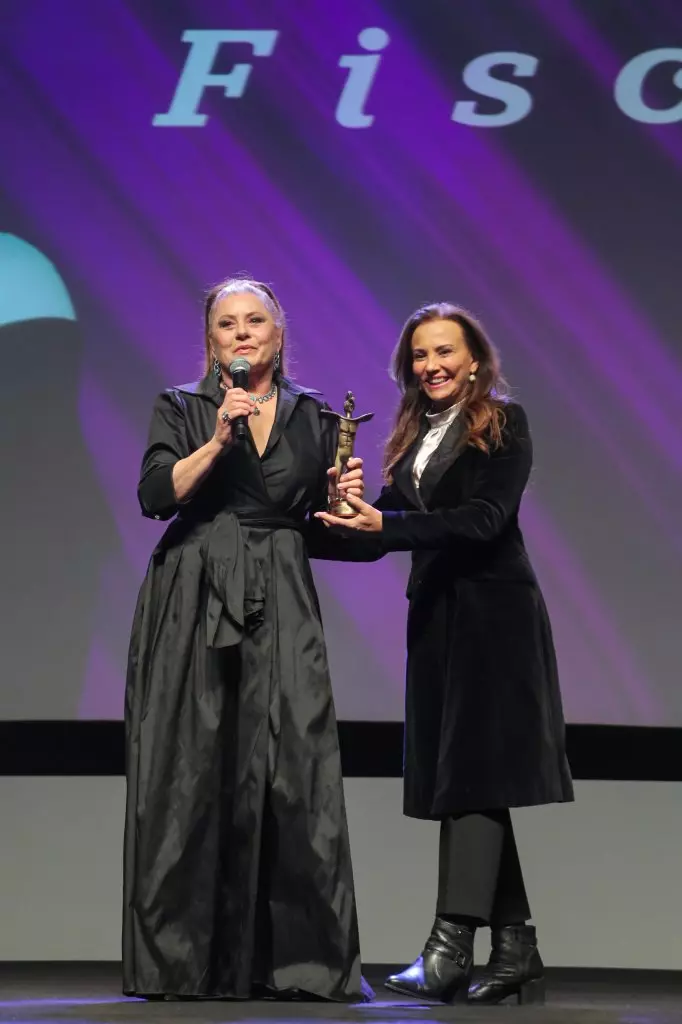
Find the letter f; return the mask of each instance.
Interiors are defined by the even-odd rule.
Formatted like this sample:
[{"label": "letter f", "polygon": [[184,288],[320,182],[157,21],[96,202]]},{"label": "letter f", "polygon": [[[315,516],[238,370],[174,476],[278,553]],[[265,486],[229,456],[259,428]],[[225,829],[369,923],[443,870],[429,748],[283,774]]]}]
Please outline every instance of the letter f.
[{"label": "letter f", "polygon": [[252,68],[251,64],[236,64],[230,73],[220,75],[211,73],[220,46],[227,42],[251,44],[255,56],[267,57],[272,54],[279,32],[272,30],[187,30],[182,37],[183,42],[190,43],[191,47],[177,85],[170,108],[167,113],[154,115],[152,122],[154,126],[174,127],[203,127],[208,119],[206,115],[197,112],[204,90],[210,87],[222,86],[226,98],[238,98],[243,95]]}]

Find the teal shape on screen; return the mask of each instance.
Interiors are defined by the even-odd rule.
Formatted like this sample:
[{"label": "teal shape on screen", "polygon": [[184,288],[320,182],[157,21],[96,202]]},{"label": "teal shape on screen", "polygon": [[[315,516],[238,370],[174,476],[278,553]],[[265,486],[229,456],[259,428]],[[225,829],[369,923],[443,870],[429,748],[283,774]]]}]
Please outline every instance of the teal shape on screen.
[{"label": "teal shape on screen", "polygon": [[76,314],[66,285],[52,262],[40,251],[22,239],[7,233],[0,232],[0,326],[37,319],[48,318],[76,320]]}]

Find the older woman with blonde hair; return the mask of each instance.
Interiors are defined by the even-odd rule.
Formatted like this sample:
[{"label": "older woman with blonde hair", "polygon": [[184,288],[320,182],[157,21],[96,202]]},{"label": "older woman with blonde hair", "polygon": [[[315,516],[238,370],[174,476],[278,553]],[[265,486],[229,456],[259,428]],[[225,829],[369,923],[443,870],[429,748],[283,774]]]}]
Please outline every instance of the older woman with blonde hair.
[{"label": "older woman with blonde hair", "polygon": [[[283,310],[269,287],[257,281],[235,278],[210,291],[205,304],[205,367],[201,380],[164,391],[156,400],[137,494],[145,517],[172,521],[154,552],[140,593],[132,631],[126,694],[127,798],[125,850],[123,962],[125,993],[152,998],[247,998],[265,994],[355,1001],[369,994],[362,981],[356,910],[336,724],[326,651],[308,555],[334,557],[340,548],[310,515],[327,504],[328,468],[333,465],[336,442],[334,419],[323,416],[320,394],[293,383],[286,375],[286,334]],[[338,485],[344,493],[362,494],[362,464],[356,459]],[[233,386],[230,368],[237,357],[249,361],[248,390]],[[243,416],[250,426],[244,440],[236,437],[235,420]]]}]

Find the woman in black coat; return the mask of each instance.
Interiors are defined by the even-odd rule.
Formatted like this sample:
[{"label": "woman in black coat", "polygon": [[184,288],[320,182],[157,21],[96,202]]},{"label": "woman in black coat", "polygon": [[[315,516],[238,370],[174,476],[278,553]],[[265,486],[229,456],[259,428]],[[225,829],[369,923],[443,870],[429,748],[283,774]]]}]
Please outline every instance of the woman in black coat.
[{"label": "woman in black coat", "polygon": [[[327,533],[309,515],[326,504],[328,467],[335,462],[336,421],[324,416],[319,394],[296,385],[284,375],[285,337],[283,312],[270,289],[257,282],[238,279],[226,282],[209,293],[205,309],[206,372],[200,381],[163,391],[155,405],[138,493],[144,516],[172,521],[153,553],[139,597],[132,633],[126,694],[127,801],[124,870],[123,960],[124,992],[142,997],[248,998],[260,994],[302,994],[352,1002],[371,994],[362,981],[356,909],[334,708],[327,659],[309,555],[332,556],[345,542],[326,548]],[[234,386],[229,369],[238,356],[250,363],[249,392]],[[351,464],[339,487],[362,490],[360,463]],[[245,416],[249,426],[245,440],[236,439],[234,419]]]},{"label": "woman in black coat", "polygon": [[[451,1001],[498,1002],[507,997],[543,999],[543,974],[508,809],[574,799],[565,750],[563,713],[550,622],[518,523],[519,507],[533,461],[527,417],[522,407],[499,396],[501,380],[497,354],[480,325],[464,311],[447,303],[422,307],[407,321],[396,350],[394,369],[402,394],[396,424],[387,444],[385,470],[388,482],[375,506],[350,498],[359,515],[352,521],[318,513],[326,523],[372,534],[383,552],[412,550],[407,637],[408,656],[405,723],[404,812],[411,817],[441,820],[438,896],[435,925],[420,957],[405,971],[388,979],[387,986],[402,993]],[[482,977],[471,985],[475,928],[486,925],[492,928],[492,954]]]}]

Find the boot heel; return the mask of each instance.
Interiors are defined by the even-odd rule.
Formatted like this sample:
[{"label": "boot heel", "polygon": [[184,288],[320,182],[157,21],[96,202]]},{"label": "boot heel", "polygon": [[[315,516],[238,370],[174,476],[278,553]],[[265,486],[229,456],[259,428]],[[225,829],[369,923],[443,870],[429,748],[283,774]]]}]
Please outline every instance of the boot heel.
[{"label": "boot heel", "polygon": [[461,1003],[466,1003],[468,1000],[470,979],[466,979],[457,986],[452,994],[448,994],[443,1001],[450,1005]]},{"label": "boot heel", "polygon": [[521,985],[518,994],[518,1005],[544,1005],[546,998],[546,987],[544,978],[540,978],[527,981]]}]

